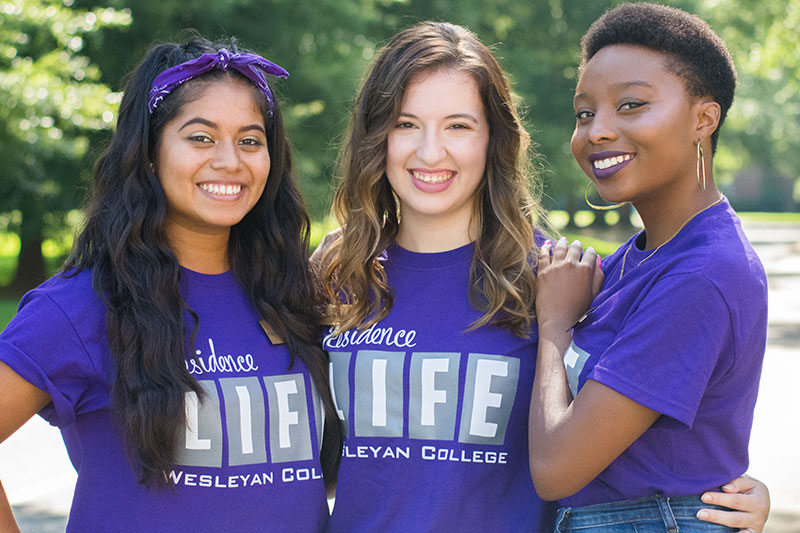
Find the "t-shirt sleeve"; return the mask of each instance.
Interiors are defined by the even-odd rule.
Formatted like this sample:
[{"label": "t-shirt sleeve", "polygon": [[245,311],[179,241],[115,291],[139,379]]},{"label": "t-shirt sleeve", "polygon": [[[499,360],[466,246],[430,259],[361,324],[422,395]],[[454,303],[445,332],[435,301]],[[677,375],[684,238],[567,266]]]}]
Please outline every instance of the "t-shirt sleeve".
[{"label": "t-shirt sleeve", "polygon": [[52,401],[39,414],[53,425],[61,427],[67,426],[75,420],[76,413],[87,404],[88,390],[96,372],[91,360],[71,322],[58,305],[49,296],[34,290],[23,298],[16,316],[0,335],[0,359],[25,380],[47,393]]},{"label": "t-shirt sleeve", "polygon": [[630,313],[614,341],[601,356],[587,377],[611,388],[638,403],[691,427],[701,401],[713,374],[727,371],[733,365],[734,355],[729,307],[717,288],[705,278],[687,275],[673,275],[658,280]]}]

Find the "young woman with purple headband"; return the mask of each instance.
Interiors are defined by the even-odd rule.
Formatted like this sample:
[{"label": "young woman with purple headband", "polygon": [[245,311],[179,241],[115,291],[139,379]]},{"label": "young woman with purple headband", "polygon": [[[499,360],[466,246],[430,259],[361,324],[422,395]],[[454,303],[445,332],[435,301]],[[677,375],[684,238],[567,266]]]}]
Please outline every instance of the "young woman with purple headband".
[{"label": "young woman with purple headband", "polygon": [[[737,75],[725,44],[704,21],[679,9],[646,3],[623,3],[593,23],[582,39],[583,58],[574,99],[576,122],[571,151],[604,200],[632,203],[646,227],[601,263],[606,280],[593,301],[588,292],[599,266],[592,250],[582,254],[580,243],[545,243],[540,252],[536,304],[540,335],[530,423],[531,471],[538,494],[562,503],[556,531],[732,531],[739,527],[760,532],[764,522],[746,514],[708,508],[708,502],[736,508],[737,495],[702,494],[745,472],[748,464],[748,443],[765,346],[767,325],[767,282],[763,267],[742,230],[738,217],[714,183],[711,164],[721,126],[733,100]],[[764,503],[750,510],[766,514]],[[740,478],[739,485],[746,491],[750,482]],[[711,518],[726,526],[702,522]]]},{"label": "young woman with purple headband", "polygon": [[[545,239],[534,223],[540,210],[529,193],[528,136],[518,116],[506,76],[488,48],[469,30],[453,24],[425,22],[397,33],[378,54],[357,96],[341,160],[341,178],[333,208],[343,228],[327,236],[315,254],[329,298],[333,323],[323,340],[331,358],[331,383],[345,438],[334,509],[328,528],[330,532],[481,531],[543,531],[552,528],[553,517],[535,491],[528,472],[528,412],[536,358],[537,332],[532,310],[535,293],[535,246]],[[742,508],[757,509],[765,494],[744,498]],[[765,513],[753,523],[763,524]]]},{"label": "young woman with purple headband", "polygon": [[[59,427],[78,476],[67,531],[317,531],[324,528],[328,515],[323,473],[330,482],[339,455],[337,426],[322,422],[335,419],[327,378],[327,362],[320,345],[315,288],[307,260],[309,222],[291,174],[291,158],[278,103],[268,85],[267,76],[287,77],[287,71],[256,55],[238,51],[234,43],[219,45],[198,37],[185,44],[160,44],[149,51],[126,85],[115,134],[95,169],[93,194],[87,210],[87,221],[62,272],[24,296],[17,315],[0,336],[0,442],[36,413]],[[0,504],[0,531],[17,530],[5,497]]]}]

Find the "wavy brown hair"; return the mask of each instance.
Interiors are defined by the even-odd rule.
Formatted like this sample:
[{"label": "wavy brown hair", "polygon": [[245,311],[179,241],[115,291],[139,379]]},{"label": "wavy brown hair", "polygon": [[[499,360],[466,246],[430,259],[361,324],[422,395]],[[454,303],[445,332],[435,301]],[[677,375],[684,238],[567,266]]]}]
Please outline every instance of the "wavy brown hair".
[{"label": "wavy brown hair", "polygon": [[476,80],[490,130],[485,172],[476,192],[474,215],[478,231],[470,274],[471,280],[469,298],[471,305],[484,314],[471,325],[470,329],[493,323],[522,336],[529,334],[532,320],[535,289],[534,221],[542,211],[531,195],[532,169],[528,155],[530,139],[521,122],[505,75],[489,49],[468,29],[448,23],[422,22],[395,35],[382,50],[370,69],[356,99],[349,129],[340,156],[340,183],[334,197],[333,210],[343,230],[321,254],[321,271],[331,307],[332,318],[339,332],[355,327],[366,328],[384,318],[393,306],[393,293],[377,257],[395,240],[400,222],[397,204],[386,174],[387,138],[399,116],[406,88],[422,73],[451,69],[468,74]]}]

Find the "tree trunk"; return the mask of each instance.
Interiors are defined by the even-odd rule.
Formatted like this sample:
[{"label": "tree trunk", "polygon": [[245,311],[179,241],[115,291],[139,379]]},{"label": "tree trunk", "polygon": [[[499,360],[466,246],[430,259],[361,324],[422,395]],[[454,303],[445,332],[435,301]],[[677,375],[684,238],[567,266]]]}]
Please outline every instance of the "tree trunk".
[{"label": "tree trunk", "polygon": [[570,231],[574,231],[577,229],[577,225],[575,223],[575,215],[578,210],[580,206],[574,194],[568,194],[566,203],[567,203],[566,209],[569,219],[565,229]]},{"label": "tree trunk", "polygon": [[3,291],[8,295],[16,297],[37,286],[45,280],[47,275],[45,262],[42,252],[42,245],[44,238],[44,215],[40,199],[32,195],[26,195],[21,207],[22,217],[19,234],[21,245],[15,277],[7,288]]},{"label": "tree trunk", "polygon": [[594,215],[594,219],[590,225],[591,228],[600,229],[605,229],[609,227],[606,221],[605,217],[606,211],[598,210],[593,210]]}]

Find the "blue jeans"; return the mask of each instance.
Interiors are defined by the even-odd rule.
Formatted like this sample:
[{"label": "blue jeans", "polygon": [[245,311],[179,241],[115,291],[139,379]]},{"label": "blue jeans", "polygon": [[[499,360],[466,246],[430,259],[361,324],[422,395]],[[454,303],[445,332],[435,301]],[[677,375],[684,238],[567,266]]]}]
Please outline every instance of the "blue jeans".
[{"label": "blue jeans", "polygon": [[696,513],[702,508],[727,509],[720,507],[701,503],[699,495],[673,498],[658,496],[572,508],[562,507],[559,511],[556,523],[555,533],[576,531],[587,532],[622,533],[634,532],[641,533],[706,532],[734,532],[739,530],[703,521],[696,518]]}]

